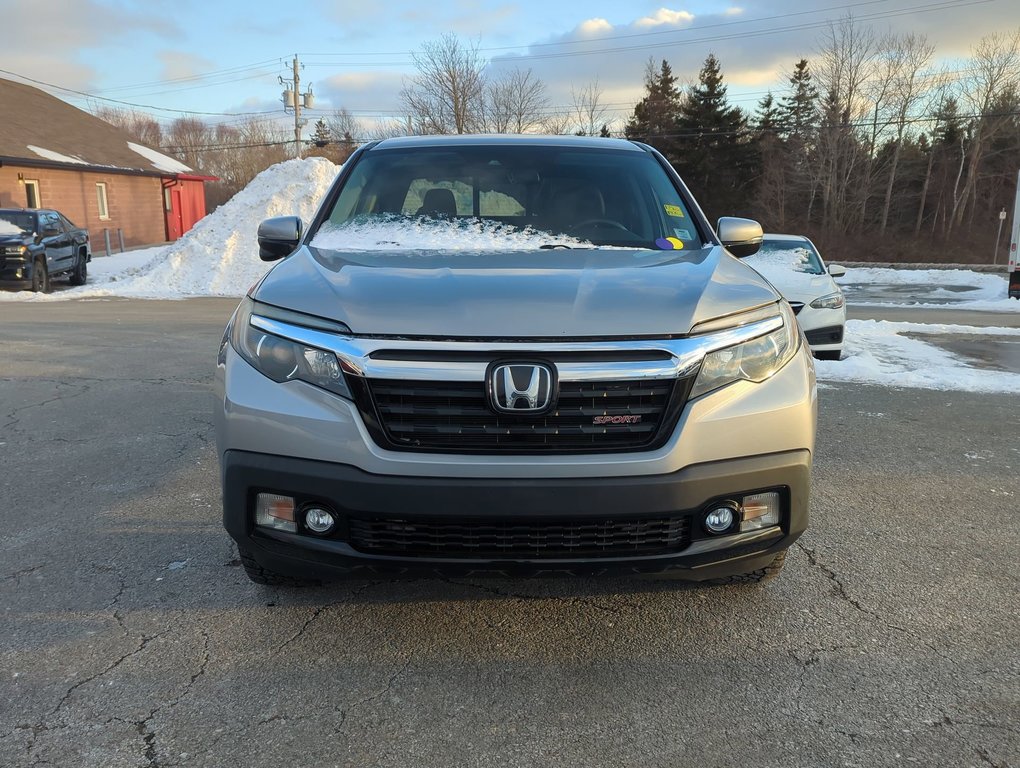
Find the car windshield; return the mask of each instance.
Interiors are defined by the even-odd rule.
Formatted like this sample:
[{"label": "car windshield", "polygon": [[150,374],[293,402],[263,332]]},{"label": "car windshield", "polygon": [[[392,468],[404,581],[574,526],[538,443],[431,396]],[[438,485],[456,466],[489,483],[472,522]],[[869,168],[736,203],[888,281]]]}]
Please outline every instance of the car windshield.
[{"label": "car windshield", "polygon": [[15,211],[0,211],[0,235],[19,235],[33,232],[35,228],[35,216],[30,213]]},{"label": "car windshield", "polygon": [[791,239],[786,240],[772,239],[765,239],[757,253],[744,260],[761,272],[760,268],[773,268],[786,269],[802,273],[817,275],[823,274],[825,271],[818,253],[808,241]]},{"label": "car windshield", "polygon": [[470,248],[480,250],[608,246],[648,248],[701,248],[701,242],[685,201],[655,158],[644,152],[614,149],[503,144],[382,149],[366,152],[350,175],[312,245],[336,249],[410,248],[419,249]]}]

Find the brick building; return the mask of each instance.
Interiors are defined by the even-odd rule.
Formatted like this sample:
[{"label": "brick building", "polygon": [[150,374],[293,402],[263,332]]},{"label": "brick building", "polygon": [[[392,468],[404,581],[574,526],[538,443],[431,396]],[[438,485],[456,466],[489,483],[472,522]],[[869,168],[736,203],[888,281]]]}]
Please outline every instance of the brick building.
[{"label": "brick building", "polygon": [[153,149],[133,141],[127,133],[36,88],[0,78],[0,102],[5,117],[0,122],[0,207],[56,208],[77,225],[88,228],[95,251],[103,251],[106,229],[116,250],[121,232],[127,247],[157,244],[178,238],[206,213],[204,182],[214,180]]}]

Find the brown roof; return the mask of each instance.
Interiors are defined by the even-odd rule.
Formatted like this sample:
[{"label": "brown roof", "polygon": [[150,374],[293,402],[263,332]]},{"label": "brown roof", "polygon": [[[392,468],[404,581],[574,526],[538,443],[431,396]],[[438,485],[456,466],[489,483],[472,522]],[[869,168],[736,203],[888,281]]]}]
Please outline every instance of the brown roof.
[{"label": "brown roof", "polygon": [[[108,171],[120,171],[150,175],[173,176],[179,173],[195,173],[190,168],[158,151],[140,144],[124,131],[41,90],[18,82],[0,78],[0,103],[2,110],[0,121],[0,164],[83,169],[88,166],[100,167]],[[148,157],[130,148],[129,142],[148,150]]]}]

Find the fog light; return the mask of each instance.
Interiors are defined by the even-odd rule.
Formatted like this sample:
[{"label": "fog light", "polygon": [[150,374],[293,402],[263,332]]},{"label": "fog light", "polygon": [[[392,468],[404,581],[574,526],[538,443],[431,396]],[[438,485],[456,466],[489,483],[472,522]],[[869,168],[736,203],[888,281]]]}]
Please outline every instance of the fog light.
[{"label": "fog light", "polygon": [[747,531],[759,530],[764,528],[778,525],[780,521],[780,496],[778,492],[767,492],[744,497],[741,507],[741,516],[740,531]]},{"label": "fog light", "polygon": [[305,511],[304,523],[306,527],[314,533],[324,535],[330,532],[335,526],[335,520],[333,515],[328,511],[322,508],[316,507],[311,507]]},{"label": "fog light", "polygon": [[292,497],[268,493],[258,493],[256,503],[256,525],[291,532],[297,532],[297,526],[294,513],[295,509],[295,503]]},{"label": "fog light", "polygon": [[704,526],[707,531],[712,534],[721,534],[726,532],[731,529],[736,518],[735,512],[733,508],[729,506],[719,506],[712,509],[705,515]]}]

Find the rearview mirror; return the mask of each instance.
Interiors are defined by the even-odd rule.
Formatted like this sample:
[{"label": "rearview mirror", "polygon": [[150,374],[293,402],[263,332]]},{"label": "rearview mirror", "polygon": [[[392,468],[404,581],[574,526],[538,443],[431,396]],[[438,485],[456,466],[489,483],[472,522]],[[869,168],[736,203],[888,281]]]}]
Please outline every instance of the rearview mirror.
[{"label": "rearview mirror", "polygon": [[828,266],[828,272],[830,276],[835,277],[840,277],[846,275],[846,269],[842,266],[833,264]]},{"label": "rearview mirror", "polygon": [[275,261],[288,255],[296,249],[302,236],[303,224],[300,218],[295,216],[283,216],[264,220],[259,226],[257,235],[260,259],[264,261]]},{"label": "rearview mirror", "polygon": [[734,256],[742,258],[755,254],[760,248],[763,238],[763,231],[761,225],[756,221],[744,218],[730,217],[721,217],[717,224],[717,234],[724,247]]}]

